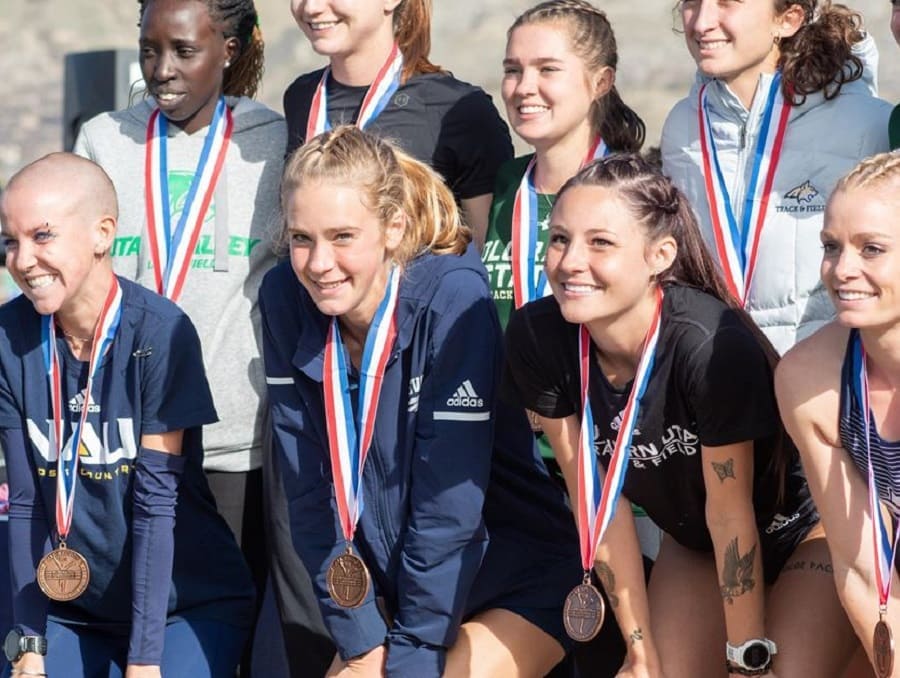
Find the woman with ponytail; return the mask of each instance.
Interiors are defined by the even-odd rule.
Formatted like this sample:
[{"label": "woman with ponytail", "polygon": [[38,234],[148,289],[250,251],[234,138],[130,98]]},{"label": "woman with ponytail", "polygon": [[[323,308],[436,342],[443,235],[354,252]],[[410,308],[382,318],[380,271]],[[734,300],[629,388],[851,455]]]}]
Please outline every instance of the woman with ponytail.
[{"label": "woman with ponytail", "polygon": [[319,0],[290,0],[294,18],[315,51],[330,60],[327,67],[298,77],[284,93],[284,110],[288,125],[288,154],[310,138],[337,124],[354,124],[381,137],[397,141],[407,153],[435,169],[452,190],[479,247],[484,241],[492,190],[498,168],[513,155],[508,130],[484,90],[460,81],[430,61],[432,0]]},{"label": "woman with ponytail", "polygon": [[[507,162],[500,170],[495,186],[485,247],[482,253],[501,323],[504,327],[512,311],[525,303],[551,293],[541,273],[548,240],[548,218],[557,192],[585,163],[613,152],[639,152],[644,141],[645,127],[640,117],[622,101],[615,84],[618,56],[615,36],[605,13],[586,0],[548,0],[535,5],[517,17],[507,32],[507,44],[503,67],[502,95],[511,127],[535,151]],[[588,648],[579,648],[578,663],[583,671],[592,675],[603,674],[600,664],[618,665],[623,651],[612,619],[606,632]],[[547,467],[559,478],[559,469],[545,436],[537,437]],[[653,537],[658,533],[649,525]]]},{"label": "woman with ponytail", "polygon": [[719,2],[715,0],[679,0],[686,44],[698,67],[698,79],[690,95],[675,106],[665,124],[662,137],[663,169],[685,193],[698,215],[703,235],[733,293],[781,353],[832,317],[834,310],[817,277],[818,237],[826,201],[838,179],[861,159],[888,149],[887,123],[891,106],[873,96],[877,56],[873,39],[863,31],[860,14],[829,0],[748,0],[744,2]]},{"label": "woman with ponytail", "polygon": [[434,170],[355,126],[341,126],[312,139],[287,161],[281,195],[291,259],[269,272],[260,291],[266,373],[275,432],[274,450],[286,493],[295,547],[311,576],[324,621],[338,650],[328,676],[415,676],[424,678],[482,676],[543,676],[563,658],[567,646],[561,611],[562,597],[580,578],[571,516],[535,450],[524,412],[503,406],[495,399],[502,359],[502,336],[483,267],[451,193]]},{"label": "woman with ponytail", "polygon": [[[503,389],[508,399],[535,412],[562,469],[577,520],[586,584],[567,599],[599,599],[600,592],[587,586],[590,569],[595,571],[626,641],[627,657],[617,676],[683,678],[749,675],[838,678],[854,649],[854,640],[832,588],[818,571],[830,571],[830,558],[795,450],[782,431],[771,386],[776,351],[732,297],[705,248],[689,204],[672,182],[635,154],[615,154],[587,166],[561,188],[552,212],[545,272],[553,294],[525,305],[511,316],[507,331],[507,372]],[[665,534],[646,586],[630,503],[638,503]]]},{"label": "woman with ponytail", "polygon": [[101,164],[114,182],[121,207],[118,232],[111,253],[116,272],[174,300],[188,314],[198,330],[219,421],[204,428],[204,467],[219,508],[235,535],[254,576],[260,601],[266,578],[267,563],[262,504],[262,462],[266,410],[256,297],[261,278],[276,260],[269,243],[271,230],[279,220],[278,192],[286,133],[283,117],[253,99],[263,73],[264,45],[254,0],[139,0],[139,56],[148,97],[129,109],[99,115],[81,128],[74,151]]}]

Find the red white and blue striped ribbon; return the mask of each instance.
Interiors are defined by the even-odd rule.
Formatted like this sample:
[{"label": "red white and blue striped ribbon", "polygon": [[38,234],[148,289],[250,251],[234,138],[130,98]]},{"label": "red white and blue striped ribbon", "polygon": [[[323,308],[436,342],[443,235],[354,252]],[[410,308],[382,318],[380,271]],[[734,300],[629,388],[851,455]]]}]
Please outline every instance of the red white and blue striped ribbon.
[{"label": "red white and blue striped ribbon", "polygon": [[663,291],[658,287],[655,313],[647,333],[630,393],[623,412],[614,447],[601,488],[600,465],[594,447],[594,427],[589,398],[589,376],[591,359],[591,339],[587,326],[580,326],[579,344],[582,414],[578,448],[578,494],[577,501],[579,537],[583,568],[587,572],[592,569],[597,548],[614,516],[618,499],[621,493],[630,457],[630,447],[639,412],[640,402],[651,376],[661,325]]},{"label": "red white and blue striped ribbon", "polygon": [[[533,179],[536,156],[528,163],[514,198],[511,241],[511,258],[514,306],[518,308],[531,301],[548,295],[550,290],[546,275],[537,265],[538,221],[539,217],[538,196]],[[591,147],[582,166],[608,154],[608,149],[604,141],[598,135]]]},{"label": "red white and blue striped ribbon", "polygon": [[872,519],[876,582],[879,596],[879,609],[882,614],[886,611],[892,584],[892,574],[900,530],[895,530],[895,536],[891,539],[881,508],[871,456],[870,432],[870,422],[871,414],[865,352],[859,332],[855,331],[855,345],[853,353],[857,377],[853,386],[864,417],[865,440],[867,455],[869,506]]},{"label": "red white and blue striped ribbon", "polygon": [[167,134],[168,120],[158,109],[153,111],[148,122],[145,149],[145,199],[148,234],[157,292],[174,301],[179,299],[191,262],[191,258],[195,248],[225,160],[233,129],[232,115],[222,96],[218,102],[205,139],[195,174],[185,199],[177,225],[172,230],[170,197],[168,183]]},{"label": "red white and blue striped ribbon", "polygon": [[373,435],[376,415],[384,373],[396,336],[396,309],[398,297],[400,271],[395,266],[390,275],[384,297],[380,303],[366,337],[360,369],[359,393],[357,411],[354,416],[349,384],[347,362],[337,317],[332,320],[326,342],[323,375],[323,387],[330,458],[338,513],[344,537],[348,543],[352,541],[359,518],[363,510],[362,475]]},{"label": "red white and blue striped ribbon", "polygon": [[[357,128],[363,129],[383,111],[399,87],[403,66],[403,57],[398,45],[395,43],[387,59],[377,74],[364,97],[356,123]],[[327,113],[327,81],[330,74],[330,67],[326,67],[315,91],[308,117],[306,135],[307,141],[331,128]]]},{"label": "red white and blue striped ribbon", "polygon": [[73,423],[73,431],[65,450],[62,445],[65,432],[64,406],[62,400],[61,375],[56,343],[55,319],[53,315],[42,317],[42,349],[50,389],[53,424],[50,442],[57,456],[56,524],[60,540],[65,541],[71,528],[74,511],[74,503],[79,465],[79,453],[83,431],[91,403],[96,402],[92,398],[93,381],[100,363],[114,340],[121,319],[122,293],[117,280],[113,275],[111,286],[103,306],[94,332],[84,399],[79,420]]},{"label": "red white and blue striped ribbon", "polygon": [[767,213],[769,201],[788,123],[791,106],[781,93],[781,73],[776,71],[768,91],[758,140],[755,148],[750,182],[747,188],[740,224],[735,214],[719,159],[707,105],[708,83],[700,88],[698,109],[704,180],[718,259],[725,275],[726,282],[735,298],[745,304],[749,294],[757,260],[759,244]]}]

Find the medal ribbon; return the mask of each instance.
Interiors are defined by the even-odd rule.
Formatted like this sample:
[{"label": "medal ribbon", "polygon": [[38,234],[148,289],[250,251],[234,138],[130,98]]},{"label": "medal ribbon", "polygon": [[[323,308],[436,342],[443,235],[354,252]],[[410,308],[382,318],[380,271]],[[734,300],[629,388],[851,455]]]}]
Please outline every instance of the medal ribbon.
[{"label": "medal ribbon", "polygon": [[[363,100],[356,123],[358,128],[363,129],[384,110],[399,87],[403,64],[403,57],[398,45],[395,43],[390,53],[369,88]],[[306,140],[331,129],[327,113],[327,81],[330,74],[330,67],[326,67],[315,91],[307,121]]]},{"label": "medal ribbon", "polygon": [[91,396],[94,378],[101,361],[114,339],[121,317],[122,293],[117,280],[113,275],[112,283],[94,331],[88,374],[81,414],[78,421],[74,423],[67,456],[62,448],[62,441],[65,433],[60,368],[56,344],[56,333],[54,315],[42,316],[42,341],[44,360],[50,388],[53,425],[51,432],[51,443],[57,455],[57,481],[56,524],[60,540],[64,542],[69,534],[73,518],[75,493],[79,464],[79,456],[82,434],[92,400]]},{"label": "medal ribbon", "polygon": [[707,92],[708,83],[700,89],[698,111],[703,172],[717,254],[730,290],[736,299],[745,304],[751,287],[757,259],[759,243],[768,209],[769,198],[780,158],[791,107],[781,93],[781,73],[776,72],[769,87],[762,119],[760,133],[754,153],[751,177],[746,193],[741,223],[735,215],[719,160],[708,109]]},{"label": "medal ribbon", "polygon": [[881,511],[871,456],[870,433],[870,423],[871,413],[869,399],[869,391],[866,366],[866,355],[859,332],[855,331],[853,358],[857,378],[853,385],[864,416],[864,428],[866,441],[869,505],[872,516],[876,582],[879,596],[879,611],[882,616],[886,610],[892,584],[892,574],[896,552],[898,531],[892,540],[889,536],[888,529]]},{"label": "medal ribbon", "polygon": [[582,414],[578,447],[578,493],[577,502],[579,539],[583,567],[586,573],[592,569],[597,547],[614,515],[618,498],[621,493],[630,457],[630,448],[640,406],[640,401],[649,382],[660,332],[663,293],[661,288],[657,288],[657,305],[650,327],[645,338],[639,363],[622,417],[613,452],[601,487],[599,469],[600,465],[594,450],[594,428],[589,399],[589,375],[591,359],[591,338],[586,326],[580,325],[579,344]]},{"label": "medal ribbon", "polygon": [[[511,250],[512,277],[515,309],[531,301],[548,295],[550,291],[545,272],[536,270],[539,210],[537,191],[532,180],[537,157],[532,157],[525,171],[515,195],[512,220]],[[599,135],[592,144],[582,166],[608,154],[608,147]]]},{"label": "medal ribbon", "polygon": [[332,320],[326,342],[323,375],[323,386],[329,449],[338,513],[344,537],[348,543],[352,541],[358,520],[363,510],[362,474],[374,431],[375,420],[385,368],[396,337],[396,310],[399,287],[399,269],[395,267],[391,272],[386,291],[367,333],[360,369],[360,388],[357,412],[354,419],[348,376],[348,369],[337,317]]},{"label": "medal ribbon", "polygon": [[157,292],[174,301],[179,298],[191,263],[191,259],[225,159],[233,130],[233,118],[223,96],[218,102],[205,139],[195,174],[184,202],[179,220],[173,232],[171,222],[171,210],[168,180],[167,139],[168,120],[157,108],[153,111],[148,122],[145,149],[145,199],[149,241]]}]

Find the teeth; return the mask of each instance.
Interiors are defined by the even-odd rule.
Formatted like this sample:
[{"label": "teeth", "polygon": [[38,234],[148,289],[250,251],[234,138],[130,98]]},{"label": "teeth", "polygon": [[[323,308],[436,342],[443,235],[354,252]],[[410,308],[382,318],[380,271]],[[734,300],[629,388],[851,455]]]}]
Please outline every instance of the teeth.
[{"label": "teeth", "polygon": [[310,27],[314,30],[322,30],[330,28],[334,26],[339,22],[336,21],[331,21],[327,22],[309,22]]},{"label": "teeth", "polygon": [[56,276],[48,274],[27,279],[26,282],[31,289],[38,289],[49,286],[51,284],[56,280]]},{"label": "teeth", "polygon": [[549,107],[541,105],[524,105],[519,107],[519,111],[523,114],[527,114],[543,112],[549,110]]},{"label": "teeth", "polygon": [[592,285],[586,285],[570,284],[566,283],[563,286],[566,291],[569,292],[581,294],[590,293],[594,292],[597,288]]},{"label": "teeth", "polygon": [[156,95],[157,99],[161,100],[165,102],[171,102],[179,96],[177,94],[169,93],[161,93]]},{"label": "teeth", "polygon": [[850,301],[866,299],[875,296],[874,294],[866,292],[848,291],[838,291],[837,294],[838,298],[844,301]]},{"label": "teeth", "polygon": [[330,283],[316,282],[316,285],[321,289],[326,290],[330,290],[335,289],[341,285],[342,285],[344,281],[339,281],[337,282]]},{"label": "teeth", "polygon": [[702,49],[717,49],[723,47],[728,44],[728,41],[722,40],[716,41],[698,41],[698,43]]}]

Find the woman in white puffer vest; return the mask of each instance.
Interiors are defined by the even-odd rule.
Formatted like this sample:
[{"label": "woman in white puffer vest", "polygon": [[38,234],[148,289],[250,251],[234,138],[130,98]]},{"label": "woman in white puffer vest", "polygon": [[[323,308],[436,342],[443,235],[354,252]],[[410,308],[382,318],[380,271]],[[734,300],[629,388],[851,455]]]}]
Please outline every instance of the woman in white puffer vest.
[{"label": "woman in white puffer vest", "polygon": [[698,216],[705,241],[722,268],[734,294],[781,353],[831,319],[834,310],[819,280],[820,234],[825,203],[838,179],[862,159],[888,149],[887,123],[892,107],[876,97],[877,52],[873,40],[862,31],[860,15],[844,7],[817,0],[760,0],[724,3],[713,0],[682,0],[680,7],[687,46],[698,65],[698,78],[690,94],[672,109],[664,126],[661,146],[664,170],[689,199]]}]

